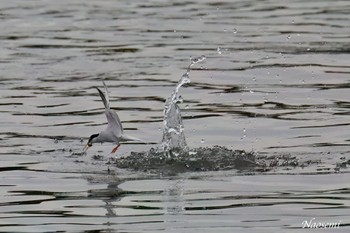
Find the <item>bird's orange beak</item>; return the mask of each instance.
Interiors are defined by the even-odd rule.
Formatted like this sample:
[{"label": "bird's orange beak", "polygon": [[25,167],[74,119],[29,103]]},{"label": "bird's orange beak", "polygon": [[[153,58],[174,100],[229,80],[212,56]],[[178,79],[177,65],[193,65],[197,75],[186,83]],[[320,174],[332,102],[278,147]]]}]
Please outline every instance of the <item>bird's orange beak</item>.
[{"label": "bird's orange beak", "polygon": [[89,148],[90,147],[92,146],[88,143],[84,146],[83,153],[85,153]]}]

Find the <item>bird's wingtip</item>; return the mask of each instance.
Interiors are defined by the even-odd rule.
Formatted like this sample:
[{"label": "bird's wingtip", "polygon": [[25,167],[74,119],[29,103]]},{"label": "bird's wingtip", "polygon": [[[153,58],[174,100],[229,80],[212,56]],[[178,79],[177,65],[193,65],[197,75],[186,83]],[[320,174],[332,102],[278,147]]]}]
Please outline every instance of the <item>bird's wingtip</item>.
[{"label": "bird's wingtip", "polygon": [[105,84],[104,80],[102,80],[103,85],[107,93],[108,89],[106,83]]},{"label": "bird's wingtip", "polygon": [[97,87],[95,87],[97,91],[101,94],[103,94],[103,92]]}]

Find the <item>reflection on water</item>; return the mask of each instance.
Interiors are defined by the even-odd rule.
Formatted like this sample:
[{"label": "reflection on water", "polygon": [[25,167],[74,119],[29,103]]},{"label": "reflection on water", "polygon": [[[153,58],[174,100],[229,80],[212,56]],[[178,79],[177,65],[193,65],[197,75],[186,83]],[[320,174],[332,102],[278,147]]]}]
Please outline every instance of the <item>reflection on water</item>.
[{"label": "reflection on water", "polygon": [[[47,232],[58,230],[67,232],[78,231],[114,232],[118,231],[191,232],[198,230],[211,231],[215,229],[225,232],[230,232],[235,229],[245,232],[259,232],[263,229],[276,232],[282,229],[294,232],[301,231],[303,221],[315,218],[319,221],[337,222],[341,221],[342,225],[339,231],[346,232],[348,223],[349,189],[345,187],[348,182],[348,174],[336,174],[324,176],[317,175],[295,176],[278,175],[268,176],[232,176],[232,173],[213,173],[191,174],[175,179],[141,179],[115,180],[115,176],[97,175],[87,175],[85,179],[79,178],[80,174],[68,173],[56,173],[34,178],[30,175],[34,173],[27,170],[21,174],[17,172],[6,172],[4,181],[9,183],[23,175],[45,185],[45,192],[42,185],[28,185],[22,184],[21,188],[7,187],[9,195],[2,201],[2,211],[1,226],[7,232],[12,232],[21,229],[32,232],[36,231]],[[62,184],[70,191],[61,191]],[[51,184],[54,179],[56,184]],[[337,183],[331,183],[336,179]]]},{"label": "reflection on water", "polygon": [[[0,175],[1,197],[0,232],[136,232],[151,231],[176,232],[211,231],[230,232],[236,229],[241,232],[301,232],[301,222],[315,217],[318,221],[343,222],[337,232],[348,232],[347,210],[349,205],[348,175],[349,157],[349,41],[349,3],[345,1],[294,2],[272,1],[238,1],[218,2],[207,0],[199,2],[121,1],[3,1],[0,7],[1,28],[0,87]],[[189,169],[173,173],[123,170],[111,165],[116,161],[106,153],[109,146],[95,146],[89,156],[82,157],[77,154],[83,147],[82,138],[99,130],[105,121],[94,87],[104,80],[108,81],[112,93],[111,100],[127,131],[135,131],[150,144],[122,144],[117,155],[120,162],[132,152],[137,154],[159,146],[163,128],[163,112],[164,103],[184,71],[189,58],[205,55],[207,61],[191,68],[191,84],[181,89],[184,101],[180,104],[183,123],[186,127],[186,142],[189,148],[224,148],[228,151],[240,151],[254,155],[253,162],[260,165],[251,170],[237,166],[232,170],[195,172]],[[112,174],[107,175],[108,165]]]}]

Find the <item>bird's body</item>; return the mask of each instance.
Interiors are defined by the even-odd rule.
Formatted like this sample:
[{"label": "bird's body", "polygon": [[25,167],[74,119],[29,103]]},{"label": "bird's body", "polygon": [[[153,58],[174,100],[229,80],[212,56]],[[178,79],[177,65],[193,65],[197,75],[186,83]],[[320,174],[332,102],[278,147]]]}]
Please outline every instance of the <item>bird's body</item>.
[{"label": "bird's body", "polygon": [[140,141],[139,139],[124,135],[123,128],[122,124],[116,112],[110,109],[109,102],[108,88],[107,87],[105,83],[103,82],[105,90],[105,95],[98,87],[97,89],[105,107],[105,113],[107,120],[108,124],[106,128],[102,131],[100,133],[91,135],[88,142],[84,148],[84,152],[85,151],[94,143],[102,143],[106,142],[113,143],[117,145],[112,151],[113,154],[119,147],[120,146],[120,142],[125,141]]}]

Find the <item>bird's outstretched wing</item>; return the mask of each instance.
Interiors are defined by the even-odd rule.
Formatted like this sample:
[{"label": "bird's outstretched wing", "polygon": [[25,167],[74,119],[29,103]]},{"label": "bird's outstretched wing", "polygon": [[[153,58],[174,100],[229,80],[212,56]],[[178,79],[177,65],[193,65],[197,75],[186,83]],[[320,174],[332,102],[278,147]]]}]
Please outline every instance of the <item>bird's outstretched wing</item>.
[{"label": "bird's outstretched wing", "polygon": [[95,88],[97,89],[105,107],[105,114],[107,119],[108,125],[106,130],[110,132],[114,135],[118,137],[118,138],[122,136],[123,132],[123,128],[120,120],[118,116],[115,111],[111,110],[109,104],[109,100],[108,89],[105,83],[103,82],[105,90],[105,95],[99,88]]}]

